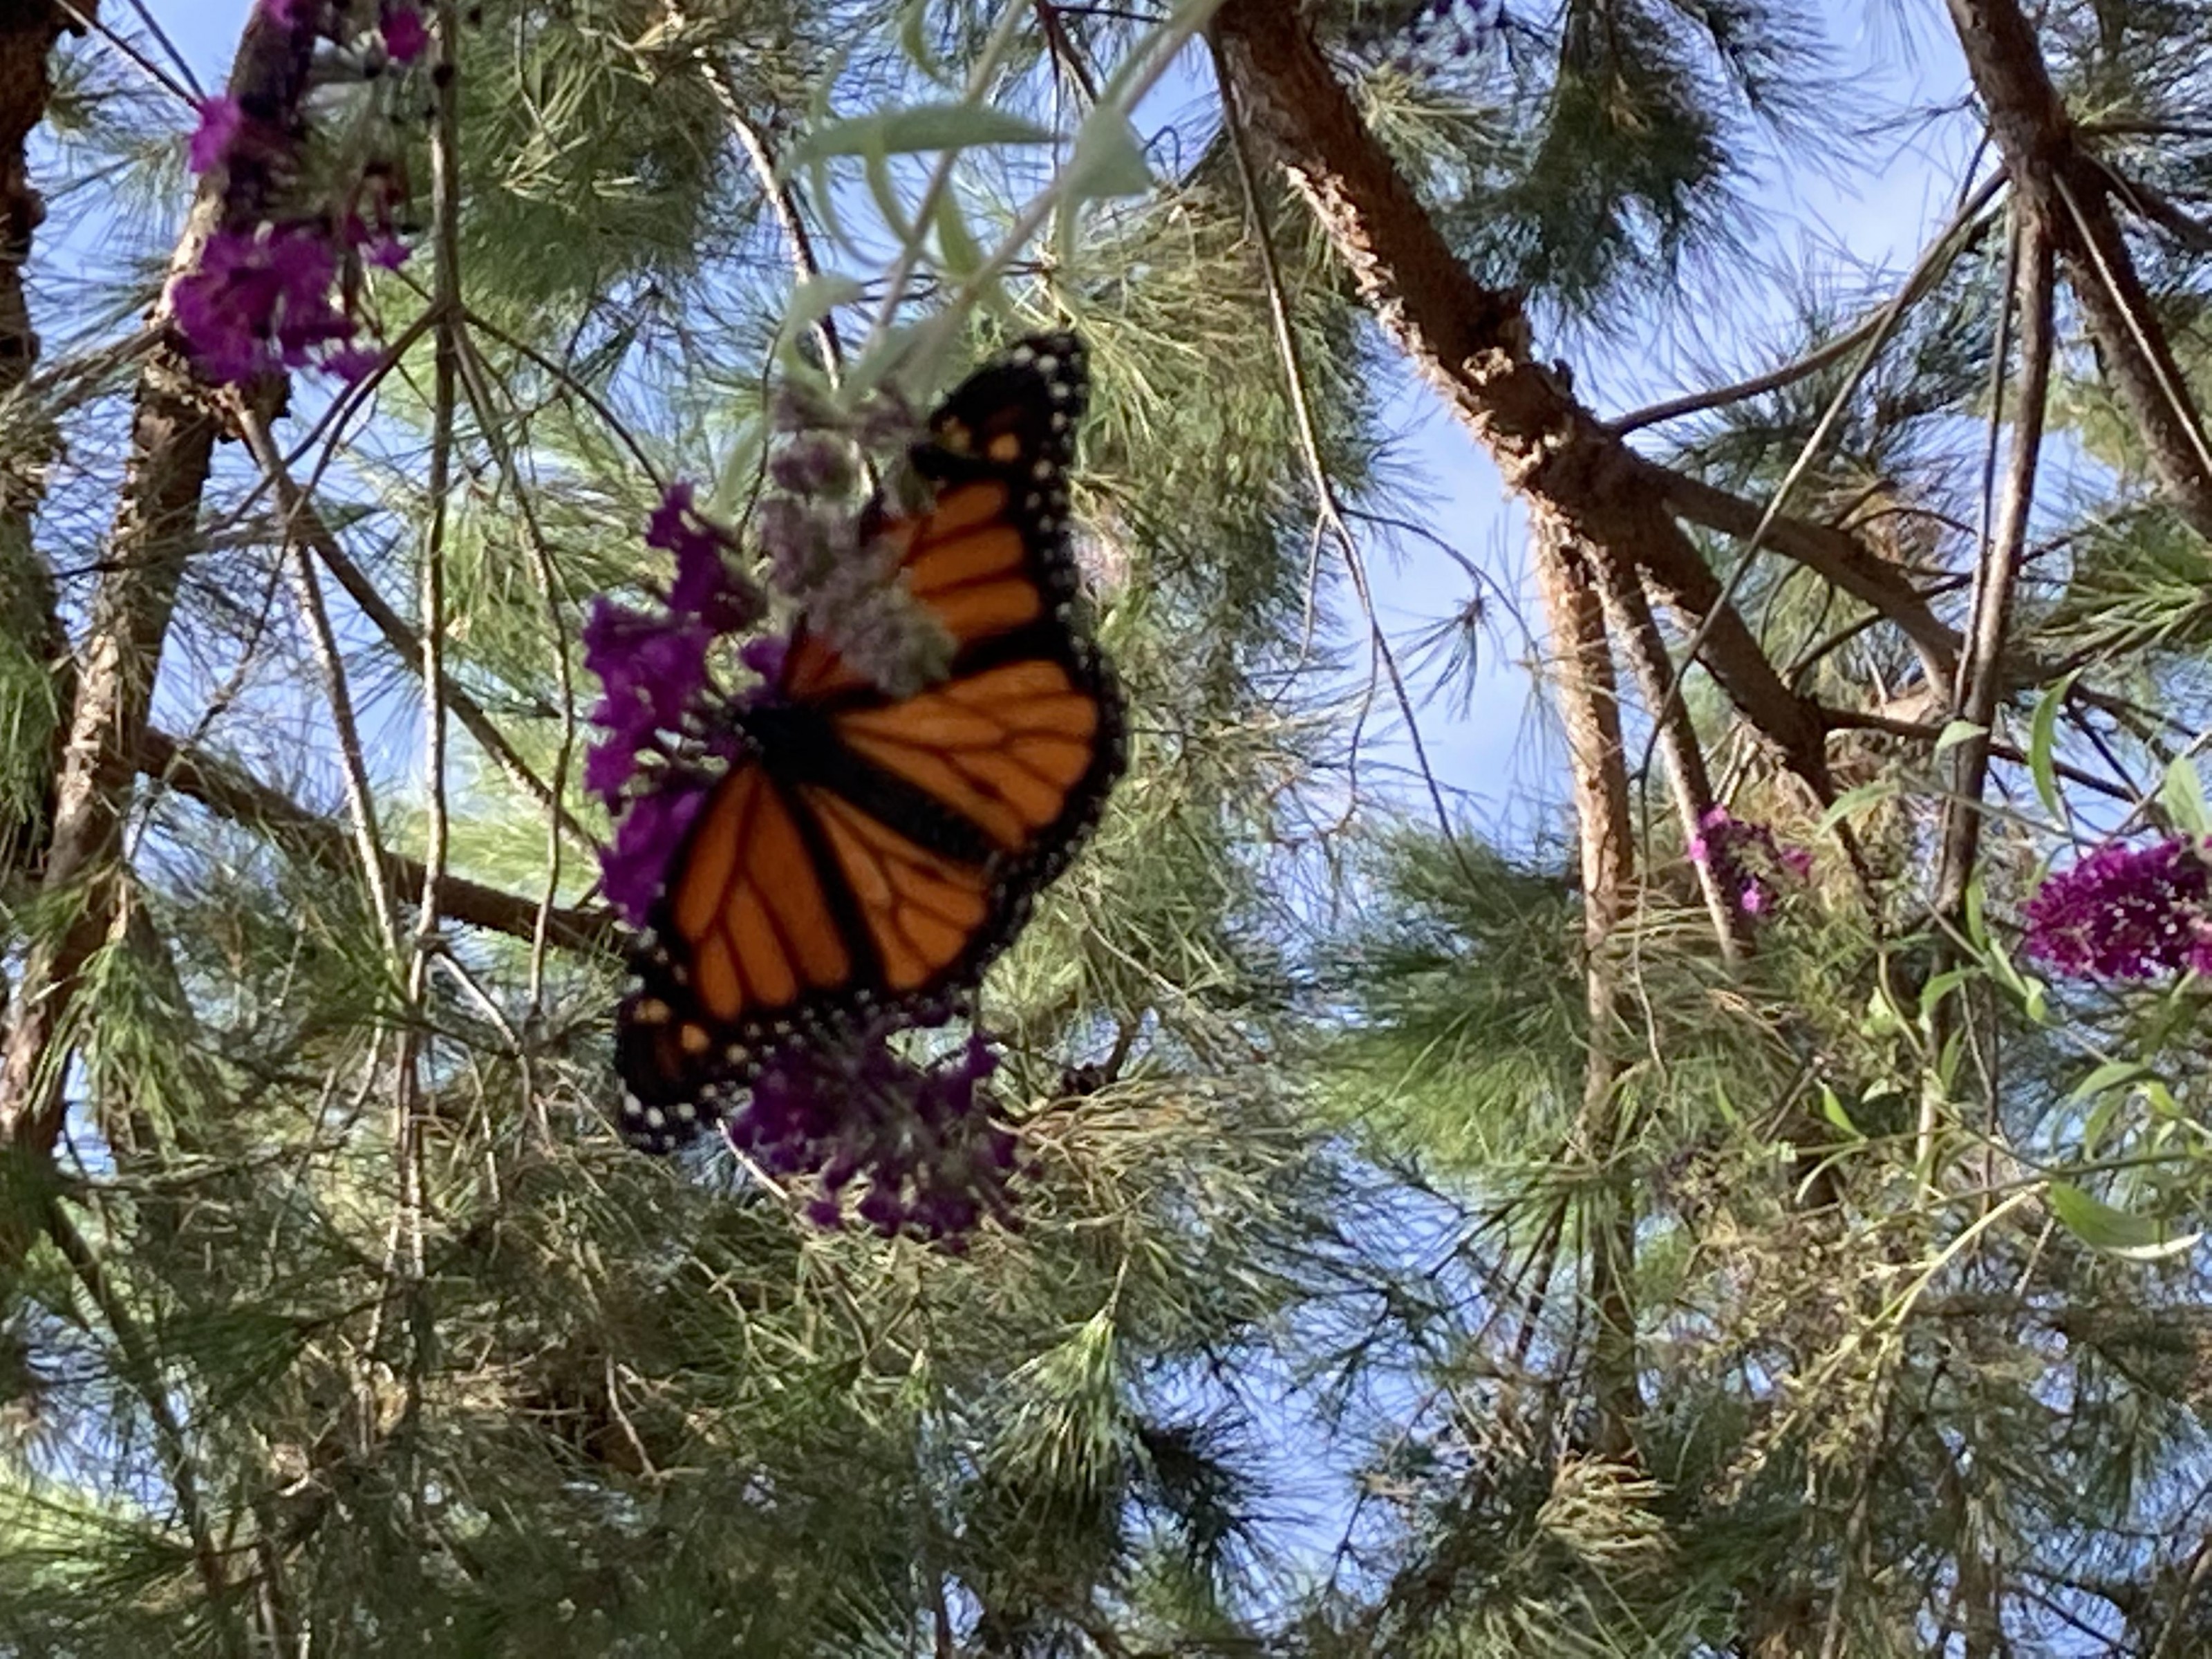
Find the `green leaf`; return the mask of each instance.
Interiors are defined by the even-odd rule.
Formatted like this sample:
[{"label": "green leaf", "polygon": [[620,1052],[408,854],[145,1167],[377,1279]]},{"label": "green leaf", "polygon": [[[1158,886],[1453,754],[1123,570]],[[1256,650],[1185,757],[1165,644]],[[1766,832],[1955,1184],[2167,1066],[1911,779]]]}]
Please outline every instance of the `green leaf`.
[{"label": "green leaf", "polygon": [[2168,764],[2158,798],[2177,830],[2191,836],[2201,837],[2212,832],[2212,812],[2208,812],[2203,787],[2193,761],[2186,755],[2178,756]]},{"label": "green leaf", "polygon": [[1964,1054],[1967,1032],[1963,1027],[1953,1031],[1944,1043],[1935,1061],[1935,1076],[1947,1098],[1954,1093],[1960,1064]]},{"label": "green leaf", "polygon": [[806,135],[786,159],[786,168],[801,166],[830,156],[858,155],[881,159],[892,155],[953,150],[987,145],[1051,143],[1057,136],[1049,129],[992,106],[963,102],[925,105],[834,122]]},{"label": "green leaf", "polygon": [[1839,795],[1823,814],[1816,825],[1816,832],[1826,832],[1863,807],[1893,797],[1899,793],[1900,784],[1894,779],[1881,779],[1850,789]]},{"label": "green leaf", "polygon": [[1102,106],[1087,118],[1079,134],[1061,185],[1070,201],[1139,195],[1150,190],[1154,182],[1138,135],[1127,118],[1118,110]]},{"label": "green leaf", "polygon": [[1851,1118],[1832,1088],[1824,1084],[1820,1087],[1822,1115],[1828,1121],[1853,1140],[1863,1140],[1865,1137]]},{"label": "green leaf", "polygon": [[871,394],[895,372],[913,375],[917,384],[927,383],[934,354],[928,341],[921,337],[932,325],[926,323],[918,327],[908,326],[888,329],[876,343],[848,364],[841,386],[842,395],[855,403]]},{"label": "green leaf", "polygon": [[1930,978],[1924,985],[1919,1000],[1919,1011],[1923,1019],[1927,1018],[1944,997],[1972,975],[1972,969],[1959,968],[1947,970]]},{"label": "green leaf", "polygon": [[1905,1029],[1905,1021],[1887,988],[1878,985],[1870,992],[1862,1029],[1870,1037],[1893,1035]]},{"label": "green leaf", "polygon": [[2164,1221],[2117,1209],[2069,1182],[2052,1182],[2045,1196],[2053,1216],[2085,1243],[2096,1249],[2132,1260],[2148,1261],[2169,1258],[2188,1252],[2203,1237],[2201,1231],[2176,1235]]},{"label": "green leaf", "polygon": [[939,199],[934,216],[936,237],[941,263],[947,274],[962,282],[983,266],[985,254],[969,230],[955,191],[948,189]]},{"label": "green leaf", "polygon": [[779,349],[786,349],[836,307],[862,298],[866,291],[857,280],[838,272],[820,272],[795,284],[777,334]]},{"label": "green leaf", "polygon": [[2046,690],[2038,704],[2031,721],[2028,756],[2031,772],[2038,794],[2046,810],[2056,818],[2064,816],[2055,771],[2056,723],[2078,674],[2078,670],[2068,673]]},{"label": "green leaf", "polygon": [[1962,719],[1954,719],[1946,725],[1934,744],[1934,752],[1940,755],[1969,739],[1987,735],[1988,726]]},{"label": "green leaf", "polygon": [[901,47],[926,77],[941,85],[957,87],[958,78],[932,47],[928,26],[929,0],[909,0],[900,14],[898,32]]},{"label": "green leaf", "polygon": [[917,230],[908,216],[906,204],[901,196],[887,154],[872,152],[864,159],[864,174],[879,215],[893,236],[902,245],[911,245],[916,239]]},{"label": "green leaf", "polygon": [[757,418],[748,418],[738,428],[718,471],[715,484],[708,501],[709,512],[726,521],[735,517],[743,503],[750,500],[757,491],[767,433],[765,423]]},{"label": "green leaf", "polygon": [[2152,1068],[2140,1061],[2116,1060],[2100,1064],[2079,1083],[2069,1094],[2069,1102],[2078,1102],[2138,1081],[2152,1074]]}]

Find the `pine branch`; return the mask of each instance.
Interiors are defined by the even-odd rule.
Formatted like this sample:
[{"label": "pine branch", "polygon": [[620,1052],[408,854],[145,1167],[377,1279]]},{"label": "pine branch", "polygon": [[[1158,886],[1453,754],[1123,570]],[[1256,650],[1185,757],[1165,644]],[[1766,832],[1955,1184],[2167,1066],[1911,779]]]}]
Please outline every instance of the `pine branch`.
[{"label": "pine branch", "polygon": [[1376,319],[1496,461],[1509,483],[1558,536],[1594,544],[1644,571],[1667,601],[1686,610],[1706,635],[1703,658],[1734,702],[1818,793],[1826,793],[1822,732],[1808,705],[1784,684],[1733,606],[1717,606],[1717,582],[1644,474],[1649,465],[1570,393],[1565,373],[1535,362],[1518,295],[1484,287],[1464,268],[1358,112],[1293,8],[1279,0],[1228,0],[1214,23],[1255,120],[1321,222]]},{"label": "pine branch", "polygon": [[[1363,553],[1348,524],[1339,492],[1323,456],[1318,427],[1291,319],[1272,225],[1257,183],[1237,106],[1235,88],[1217,40],[1208,39],[1212,64],[1225,113],[1224,126],[1261,264],[1277,355],[1284,370],[1285,392],[1322,522],[1337,544],[1368,627],[1372,663],[1386,674],[1442,837],[1470,878],[1474,877],[1429,759],[1417,711],[1376,606]],[[1354,732],[1350,755],[1351,787],[1356,792],[1359,739]]]},{"label": "pine branch", "polygon": [[[341,872],[355,867],[351,828],[299,805],[283,792],[256,780],[230,762],[185,745],[157,728],[149,727],[141,740],[139,766],[143,774],[234,823],[269,834],[319,867]],[[539,903],[461,877],[447,874],[436,885],[439,908],[447,917],[529,942],[538,925]],[[619,933],[610,911],[548,907],[546,915],[550,938],[568,949],[599,952],[615,947]],[[422,863],[386,849],[379,854],[386,883],[393,891],[420,891],[426,874]]]},{"label": "pine branch", "polygon": [[1931,290],[1960,254],[1979,240],[1988,222],[1983,216],[2005,181],[2002,173],[1994,174],[1967,196],[1948,225],[1933,240],[1894,297],[1874,314],[1791,362],[1729,386],[1668,399],[1618,417],[1608,424],[1614,433],[1624,435],[1648,426],[1718,409],[1778,391],[1847,360],[1887,333],[1896,313]]},{"label": "pine branch", "polygon": [[[1844,530],[1785,514],[1778,514],[1767,524],[1763,542],[1871,607],[1912,642],[1931,684],[1948,684],[1954,674],[1960,642],[1957,633],[1936,617],[1923,595],[1895,568]],[[1681,518],[1739,539],[1748,539],[1757,532],[1764,510],[1756,504],[1683,472],[1643,461],[1646,481]]]},{"label": "pine branch", "polygon": [[2017,296],[2021,321],[2021,379],[2009,472],[1978,574],[1970,614],[1971,637],[1953,702],[1958,717],[1978,728],[1952,749],[1952,775],[1944,811],[1934,903],[1938,915],[1959,921],[1979,847],[1992,728],[2004,684],[2003,661],[2010,619],[2033,509],[2051,371],[2057,323],[2053,246],[2047,228],[2024,205],[2019,233]]},{"label": "pine branch", "polygon": [[228,1649],[241,1651],[235,1628],[221,1616],[232,1589],[200,1494],[198,1469],[182,1419],[177,1415],[173,1391],[163,1376],[160,1355],[117,1290],[97,1250],[69,1218],[58,1200],[48,1199],[44,1218],[46,1231],[115,1340],[124,1370],[151,1419],[179,1517],[191,1540],[193,1560]]},{"label": "pine branch", "polygon": [[1991,134],[2020,200],[2055,242],[2105,373],[2137,430],[2153,474],[2173,506],[2199,534],[2212,539],[2212,458],[2202,418],[2111,207],[2109,176],[2084,148],[2050,76],[2034,27],[2014,0],[1948,0],[1948,8],[1975,86],[1986,109]]},{"label": "pine branch", "polygon": [[[1674,665],[1636,573],[1601,566],[1602,598],[1646,708],[1657,723],[1656,738],[1685,847],[1700,835],[1703,817],[1713,803],[1713,793],[1703,750],[1686,705],[1678,695]],[[1722,879],[1717,862],[1707,858],[1693,866],[1723,958],[1736,963],[1749,949],[1749,931],[1740,898]]]},{"label": "pine branch", "polygon": [[[309,546],[356,605],[380,631],[401,662],[418,672],[425,657],[421,635],[386,599],[366,573],[347,556],[315,505],[289,477],[263,417],[248,410],[239,423],[252,448],[273,482],[289,531]],[[597,842],[558,800],[476,699],[448,676],[441,686],[444,702],[462,725],[508,776],[556,817],[562,829],[582,847],[593,848]]]}]

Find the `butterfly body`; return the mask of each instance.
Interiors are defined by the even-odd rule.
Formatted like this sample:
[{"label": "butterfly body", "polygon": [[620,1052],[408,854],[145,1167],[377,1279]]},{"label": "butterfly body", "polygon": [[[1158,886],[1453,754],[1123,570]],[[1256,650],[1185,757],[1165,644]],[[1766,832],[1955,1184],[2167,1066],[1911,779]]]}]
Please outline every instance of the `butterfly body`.
[{"label": "butterfly body", "polygon": [[733,716],[739,750],[701,804],[668,872],[636,964],[640,982],[617,1014],[617,1062],[627,1091],[619,1127],[634,1146],[665,1152],[694,1136],[781,1044],[830,1041],[860,1018],[887,1010],[931,1010],[975,984],[1087,835],[1123,763],[1123,703],[1110,669],[1072,614],[1078,582],[1067,545],[1066,471],[1086,390],[1081,348],[1070,336],[1033,338],[962,385],[935,415],[911,462],[936,489],[933,506],[911,519],[871,511],[876,539],[897,551],[899,579],[953,646],[945,678],[901,697],[882,690],[803,622],[765,696]]}]

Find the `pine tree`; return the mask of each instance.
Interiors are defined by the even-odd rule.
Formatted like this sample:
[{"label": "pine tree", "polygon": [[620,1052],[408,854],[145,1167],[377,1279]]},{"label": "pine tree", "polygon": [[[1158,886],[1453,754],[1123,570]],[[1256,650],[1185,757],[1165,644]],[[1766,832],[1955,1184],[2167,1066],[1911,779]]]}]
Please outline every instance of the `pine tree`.
[{"label": "pine tree", "polygon": [[[261,0],[213,97],[190,86],[152,14],[32,4],[0,26],[0,1650],[59,1653],[1808,1654],[2197,1650],[2204,1644],[2199,975],[2212,962],[2198,733],[2211,459],[2198,411],[2204,7],[1954,2],[1949,21],[1986,149],[1910,276],[1868,297],[1812,269],[1778,284],[1802,327],[1727,384],[1609,415],[1598,387],[1723,280],[1756,289],[1747,179],[1839,157],[1826,9],[1780,0],[1618,0],[1412,7],[1199,0],[1158,17],[1063,6]],[[1013,334],[1073,323],[1094,359],[1075,507],[1099,633],[1130,687],[1134,755],[1098,834],[983,988],[992,1108],[1021,1131],[1013,1211],[951,1246],[822,1222],[817,1191],[721,1154],[643,1159],[607,1128],[623,935],[593,880],[607,817],[584,786],[586,605],[665,580],[646,521],[676,480],[744,525],[784,382],[849,408],[888,373],[922,397]],[[1486,837],[1417,745],[1411,790],[1377,786],[1377,731],[1431,717],[1370,578],[1391,523],[1431,566],[1451,539],[1397,483],[1388,392],[1407,368],[1525,513],[1546,709],[1565,737],[1564,808],[1533,838]]]}]

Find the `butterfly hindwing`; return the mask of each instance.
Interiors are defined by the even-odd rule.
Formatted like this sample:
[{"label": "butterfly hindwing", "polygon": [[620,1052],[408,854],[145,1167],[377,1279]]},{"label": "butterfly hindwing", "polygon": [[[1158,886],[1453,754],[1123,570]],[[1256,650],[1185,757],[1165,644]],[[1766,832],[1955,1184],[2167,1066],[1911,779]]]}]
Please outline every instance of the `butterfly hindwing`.
[{"label": "butterfly hindwing", "polygon": [[899,578],[956,642],[949,677],[904,699],[884,696],[801,623],[770,704],[739,718],[752,751],[714,790],[672,864],[638,966],[641,983],[618,1014],[617,1065],[629,1090],[621,1127],[633,1145],[667,1151],[718,1115],[717,1099],[794,1035],[822,1039],[862,1012],[932,1003],[972,986],[1025,921],[1035,898],[1085,839],[1122,764],[1123,703],[1110,670],[1072,614],[1078,584],[1068,546],[1066,469],[1087,391],[1081,345],[1065,335],[1035,337],[963,382],[934,415],[911,460],[937,491],[928,512],[877,526],[900,548]]}]

